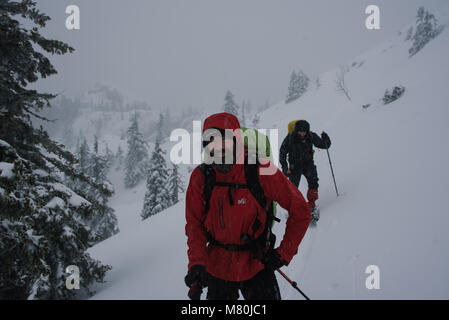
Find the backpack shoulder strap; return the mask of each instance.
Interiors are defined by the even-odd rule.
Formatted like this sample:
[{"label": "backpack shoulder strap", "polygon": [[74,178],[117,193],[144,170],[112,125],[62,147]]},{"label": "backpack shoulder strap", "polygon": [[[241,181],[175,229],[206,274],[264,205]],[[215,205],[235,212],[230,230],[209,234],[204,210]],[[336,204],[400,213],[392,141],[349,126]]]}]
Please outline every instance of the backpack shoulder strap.
[{"label": "backpack shoulder strap", "polygon": [[[253,252],[253,257],[257,256],[257,253],[267,245],[273,249],[275,245],[276,240],[276,236],[272,233],[272,229],[274,221],[280,222],[280,220],[275,217],[274,207],[275,209],[275,204],[272,200],[269,204],[268,200],[260,183],[259,174],[258,169],[260,164],[257,160],[256,164],[249,164],[245,163],[245,176],[248,188],[252,194],[262,207],[266,216],[266,221],[265,225],[264,230],[259,239],[255,239],[256,245],[255,252]],[[256,231],[260,225],[257,218],[253,226],[253,232],[257,232]]]},{"label": "backpack shoulder strap", "polygon": [[248,188],[252,194],[262,207],[265,210],[267,210],[266,205],[267,207],[267,199],[261,186],[258,172],[259,164],[258,160],[255,164],[251,164],[245,163],[244,165],[245,177]]},{"label": "backpack shoulder strap", "polygon": [[208,212],[210,208],[210,200],[214,186],[216,182],[216,176],[215,172],[212,167],[213,166],[203,163],[199,165],[199,168],[200,172],[204,175],[205,179],[203,190],[205,205],[205,216],[203,222],[206,219]]},{"label": "backpack shoulder strap", "polygon": [[272,225],[273,220],[279,222],[281,221],[275,217],[274,212],[275,202],[268,203],[267,197],[265,195],[263,188],[261,187],[258,169],[260,164],[257,160],[256,164],[251,164],[245,163],[245,176],[248,188],[252,194],[262,207],[267,214],[267,222]]}]

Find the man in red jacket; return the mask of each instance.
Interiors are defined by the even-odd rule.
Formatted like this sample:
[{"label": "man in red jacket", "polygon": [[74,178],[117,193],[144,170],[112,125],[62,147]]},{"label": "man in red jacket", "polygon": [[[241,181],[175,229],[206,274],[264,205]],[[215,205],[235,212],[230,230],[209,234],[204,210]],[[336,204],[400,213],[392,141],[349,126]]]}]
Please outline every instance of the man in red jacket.
[{"label": "man in red jacket", "polygon": [[[264,247],[257,253],[247,245],[249,239],[260,239],[267,229],[267,207],[263,207],[246,185],[247,170],[242,160],[245,156],[242,138],[239,133],[240,125],[238,119],[229,113],[213,114],[205,120],[203,128],[203,144],[214,160],[209,170],[213,170],[215,185],[207,195],[205,190],[206,178],[203,165],[197,166],[192,173],[186,195],[186,230],[188,249],[188,273],[185,279],[187,287],[208,287],[207,299],[214,300],[238,299],[240,289],[245,299],[280,300],[280,293],[274,271],[284,265],[288,265],[296,253],[309,225],[311,218],[310,208],[301,193],[284,175],[278,168],[273,174],[261,174],[261,169],[272,165],[271,163],[259,164],[256,172],[266,203],[276,202],[289,212],[283,239],[278,247]],[[214,129],[221,134],[212,138],[205,138],[207,132]],[[230,151],[233,156],[231,162],[225,160]]]}]

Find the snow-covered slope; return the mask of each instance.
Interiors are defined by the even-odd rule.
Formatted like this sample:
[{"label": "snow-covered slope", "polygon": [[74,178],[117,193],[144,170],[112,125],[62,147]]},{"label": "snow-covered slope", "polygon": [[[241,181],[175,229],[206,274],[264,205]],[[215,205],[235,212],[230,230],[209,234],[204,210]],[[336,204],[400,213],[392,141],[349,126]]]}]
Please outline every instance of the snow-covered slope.
[{"label": "snow-covered slope", "polygon": [[[289,119],[302,118],[310,120],[313,130],[328,132],[334,142],[330,151],[341,197],[336,197],[326,153],[320,150],[315,156],[320,178],[320,205],[323,209],[318,229],[309,231],[298,256],[288,269],[311,297],[328,299],[367,298],[448,298],[449,241],[446,231],[449,224],[449,213],[446,196],[449,189],[449,151],[447,147],[447,122],[449,118],[447,85],[449,78],[449,34],[447,30],[410,60],[407,54],[409,43],[399,37],[357,60],[366,62],[359,68],[352,68],[345,78],[352,101],[335,91],[335,80],[336,69],[322,76],[322,87],[318,90],[311,90],[298,101],[287,106],[280,104],[262,116],[261,125],[279,127],[284,137]],[[374,264],[380,267],[380,290],[366,290],[366,267]],[[390,89],[396,84],[406,87],[405,95],[394,103],[383,106],[380,101],[386,89]],[[297,297],[295,292],[284,290],[289,298]],[[300,188],[304,193],[307,189],[304,182]],[[364,110],[362,106],[368,103],[372,106]],[[273,123],[272,119],[277,116],[280,120]]]},{"label": "snow-covered slope", "polygon": [[[321,150],[314,153],[320,179],[320,195],[321,219],[317,228],[309,228],[297,255],[285,270],[312,299],[356,299],[449,298],[449,249],[447,195],[449,188],[449,152],[447,140],[449,64],[449,31],[447,29],[411,59],[407,53],[412,43],[404,41],[405,31],[366,54],[347,63],[350,71],[345,75],[351,101],[334,89],[337,68],[320,76],[320,87],[311,87],[303,97],[290,104],[279,103],[261,114],[260,128],[278,128],[280,140],[286,135],[288,122],[295,119],[307,119],[311,124],[312,131],[329,133],[333,143],[330,152],[341,197],[336,197],[326,152]],[[119,220],[120,233],[90,249],[91,255],[114,267],[106,277],[107,283],[96,287],[95,299],[186,299],[187,289],[182,282],[187,266],[184,207],[183,202],[143,222],[139,220],[145,186],[143,182],[133,191],[117,191],[112,203]],[[367,290],[365,268],[370,265],[377,265],[380,269],[380,290]],[[400,99],[388,105],[382,105],[381,100],[385,91],[397,85],[405,86],[406,92]],[[300,295],[278,276],[283,299],[301,299]],[[278,210],[283,221],[274,228],[281,239],[287,214],[284,210]],[[303,180],[299,189],[304,193],[308,190]],[[371,104],[370,108],[362,109],[365,104]]]}]

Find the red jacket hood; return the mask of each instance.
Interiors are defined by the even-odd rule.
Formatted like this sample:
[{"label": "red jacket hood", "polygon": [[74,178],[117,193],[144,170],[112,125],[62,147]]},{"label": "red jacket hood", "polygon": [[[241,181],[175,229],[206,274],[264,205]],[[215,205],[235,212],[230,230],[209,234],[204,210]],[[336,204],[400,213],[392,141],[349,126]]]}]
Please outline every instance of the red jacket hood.
[{"label": "red jacket hood", "polygon": [[233,115],[229,113],[218,113],[212,115],[205,119],[203,127],[203,132],[207,130],[208,129],[214,128],[225,129],[231,129],[233,130],[241,128],[240,125],[239,121],[236,116]]},{"label": "red jacket hood", "polygon": [[237,146],[236,151],[236,160],[238,164],[243,164],[244,158],[244,146],[242,137],[241,130],[237,130],[235,129],[241,129],[241,127],[238,118],[234,115],[229,113],[220,113],[214,114],[205,119],[203,127],[203,133],[207,130],[212,128],[236,130],[237,131],[234,131],[234,135],[236,139]]}]

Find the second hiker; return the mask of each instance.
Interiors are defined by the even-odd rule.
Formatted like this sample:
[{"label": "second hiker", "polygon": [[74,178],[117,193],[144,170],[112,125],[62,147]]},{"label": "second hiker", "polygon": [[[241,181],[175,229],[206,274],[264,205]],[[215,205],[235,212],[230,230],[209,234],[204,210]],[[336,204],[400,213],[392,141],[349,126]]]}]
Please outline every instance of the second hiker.
[{"label": "second hiker", "polygon": [[310,130],[310,124],[304,120],[300,120],[296,122],[293,131],[288,134],[281,145],[279,157],[281,166],[283,172],[296,187],[298,188],[302,174],[307,179],[308,185],[307,199],[312,210],[317,206],[315,202],[318,198],[318,180],[317,169],[314,163],[314,153],[313,146],[322,149],[327,149],[332,145],[329,136],[324,132],[319,136]]}]

